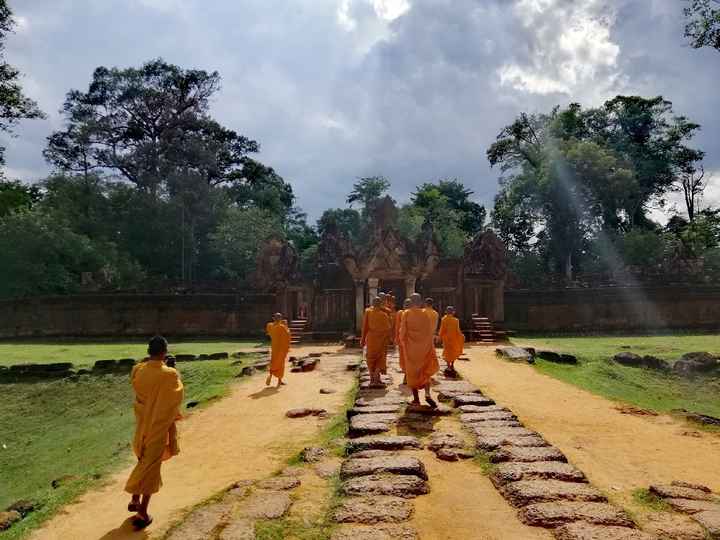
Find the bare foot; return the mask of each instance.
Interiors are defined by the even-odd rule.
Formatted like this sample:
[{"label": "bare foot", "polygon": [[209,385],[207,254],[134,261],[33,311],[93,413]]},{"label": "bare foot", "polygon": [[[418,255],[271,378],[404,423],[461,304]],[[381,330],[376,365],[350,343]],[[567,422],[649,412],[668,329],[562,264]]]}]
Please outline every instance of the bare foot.
[{"label": "bare foot", "polygon": [[269,374],[266,380],[266,386],[269,386],[271,384],[271,380],[272,376],[270,375]]},{"label": "bare foot", "polygon": [[437,403],[429,396],[426,396],[425,399],[426,402],[430,407],[434,409],[438,407]]}]

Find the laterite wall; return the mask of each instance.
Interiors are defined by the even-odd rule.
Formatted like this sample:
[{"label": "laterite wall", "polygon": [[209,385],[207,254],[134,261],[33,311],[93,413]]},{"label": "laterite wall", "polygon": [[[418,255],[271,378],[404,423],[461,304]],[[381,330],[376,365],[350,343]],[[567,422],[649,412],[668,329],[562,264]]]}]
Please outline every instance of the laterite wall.
[{"label": "laterite wall", "polygon": [[143,295],[119,294],[115,295],[88,295],[43,297],[0,301],[0,338],[71,336],[83,337],[104,336],[146,336],[158,333],[170,336],[196,335],[249,337],[263,335],[265,325],[277,308],[275,294],[246,294]]},{"label": "laterite wall", "polygon": [[611,331],[624,331],[680,329],[720,330],[720,286],[666,286],[662,287],[613,287],[589,289],[565,289],[538,291],[522,290],[505,291],[505,327],[515,331],[550,332]]}]

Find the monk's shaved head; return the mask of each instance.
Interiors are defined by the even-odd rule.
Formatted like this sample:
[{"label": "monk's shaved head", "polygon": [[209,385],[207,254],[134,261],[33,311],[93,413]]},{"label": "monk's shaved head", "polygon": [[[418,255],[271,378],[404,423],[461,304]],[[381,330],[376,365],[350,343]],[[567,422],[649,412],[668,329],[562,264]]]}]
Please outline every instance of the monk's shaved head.
[{"label": "monk's shaved head", "polygon": [[446,313],[450,314],[454,314],[455,313],[455,309],[454,306],[447,306],[446,311]]},{"label": "monk's shaved head", "polygon": [[431,298],[426,298],[425,300],[425,304],[428,306],[433,306],[434,300]]},{"label": "monk's shaved head", "polygon": [[382,299],[379,295],[378,297],[373,298],[372,302],[372,306],[377,307],[381,305],[383,300]]},{"label": "monk's shaved head", "polygon": [[406,309],[410,307],[411,303],[411,300],[408,298],[406,298],[403,303],[403,307]]},{"label": "monk's shaved head", "polygon": [[418,293],[413,293],[410,298],[411,306],[416,307],[421,307],[423,304],[422,296]]},{"label": "monk's shaved head", "polygon": [[283,316],[282,314],[278,312],[273,315],[273,320],[278,321],[283,320]]}]

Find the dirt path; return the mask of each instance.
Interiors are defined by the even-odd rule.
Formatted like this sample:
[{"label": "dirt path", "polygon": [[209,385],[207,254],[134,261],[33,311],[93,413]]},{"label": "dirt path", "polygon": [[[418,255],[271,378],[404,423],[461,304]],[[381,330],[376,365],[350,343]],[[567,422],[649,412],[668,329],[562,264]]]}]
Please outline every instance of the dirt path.
[{"label": "dirt path", "polygon": [[510,407],[527,427],[537,431],[566,454],[572,463],[585,473],[593,484],[605,492],[614,502],[641,513],[645,510],[636,506],[631,496],[634,489],[647,488],[650,483],[666,483],[676,479],[704,484],[720,492],[720,436],[697,431],[683,422],[665,415],[654,417],[640,417],[621,413],[615,409],[616,403],[539,373],[527,364],[515,364],[496,358],[493,349],[477,347],[467,350],[472,362],[458,364],[458,369],[466,379],[475,384],[500,404]]},{"label": "dirt path", "polygon": [[[418,498],[415,503],[415,515],[412,522],[423,539],[449,540],[454,539],[499,540],[530,540],[549,539],[553,537],[548,531],[523,525],[517,518],[516,511],[501,496],[478,465],[470,461],[461,461],[450,463],[440,461],[429,449],[415,453],[425,464],[430,480],[431,490],[429,494]],[[455,417],[441,418],[435,426],[436,431],[462,434],[463,438],[470,440]]]},{"label": "dirt path", "polygon": [[[325,421],[311,418],[289,420],[283,415],[289,408],[321,406],[332,414],[339,410],[352,383],[354,374],[345,370],[346,359],[325,355],[315,371],[307,373],[287,373],[287,385],[279,391],[263,387],[265,375],[261,373],[234,387],[230,396],[204,410],[194,414],[180,425],[181,455],[163,465],[164,487],[152,501],[150,510],[156,521],[147,534],[130,532],[123,524],[128,516],[126,508],[128,498],[122,489],[130,468],[111,477],[106,487],[86,494],[59,514],[31,536],[32,540],[103,540],[133,538],[159,538],[172,522],[182,516],[183,512],[238,480],[255,480],[268,475],[280,468],[287,457],[302,448],[304,443],[316,434]],[[304,347],[293,351],[300,354],[336,351],[338,346],[328,347]],[[322,396],[318,390],[323,387],[332,387],[338,392]]]}]

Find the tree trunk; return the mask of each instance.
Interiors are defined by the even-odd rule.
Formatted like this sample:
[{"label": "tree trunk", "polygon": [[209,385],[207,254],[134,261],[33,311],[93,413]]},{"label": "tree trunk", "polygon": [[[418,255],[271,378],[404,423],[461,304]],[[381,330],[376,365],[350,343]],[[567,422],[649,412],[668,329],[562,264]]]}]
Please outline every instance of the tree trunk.
[{"label": "tree trunk", "polygon": [[567,281],[572,281],[573,275],[572,257],[572,253],[568,252],[565,263],[565,276]]}]

